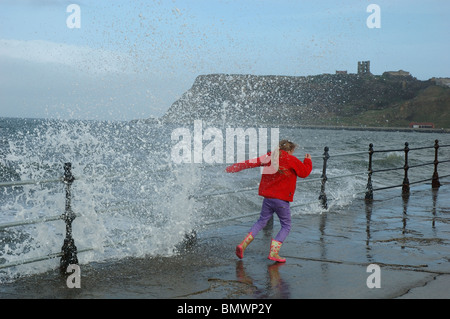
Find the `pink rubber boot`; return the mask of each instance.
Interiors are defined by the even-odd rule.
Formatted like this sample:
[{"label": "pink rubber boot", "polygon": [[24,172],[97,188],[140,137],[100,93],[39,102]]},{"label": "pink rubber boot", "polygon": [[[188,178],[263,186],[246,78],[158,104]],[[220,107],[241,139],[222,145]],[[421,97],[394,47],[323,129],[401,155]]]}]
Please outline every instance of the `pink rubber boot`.
[{"label": "pink rubber boot", "polygon": [[242,259],[244,255],[244,252],[248,245],[252,242],[254,238],[251,232],[245,238],[240,244],[236,246],[236,254],[238,258]]},{"label": "pink rubber boot", "polygon": [[279,256],[279,253],[282,243],[276,240],[272,239],[269,256],[268,255],[268,259],[278,262],[283,263],[287,262],[286,261],[286,259]]}]

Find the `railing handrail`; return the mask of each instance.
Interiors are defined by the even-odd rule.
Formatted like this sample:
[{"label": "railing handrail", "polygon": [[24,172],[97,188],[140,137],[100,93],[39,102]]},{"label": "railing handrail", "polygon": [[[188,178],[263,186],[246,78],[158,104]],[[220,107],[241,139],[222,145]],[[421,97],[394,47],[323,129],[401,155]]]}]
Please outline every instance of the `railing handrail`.
[{"label": "railing handrail", "polygon": [[[0,230],[2,230],[8,228],[27,225],[34,224],[42,223],[52,221],[61,220],[65,219],[63,215],[54,215],[52,216],[48,216],[40,217],[32,219],[29,219],[17,221],[0,224]],[[77,217],[81,216],[81,214],[73,213]]]},{"label": "railing handrail", "polygon": [[340,153],[338,154],[329,154],[330,157],[338,157],[342,156],[357,155],[366,154],[369,152],[365,151],[359,151],[357,152]]},{"label": "railing handrail", "polygon": [[[0,264],[0,269],[3,269],[22,265],[36,262],[61,257],[64,255],[64,252],[61,252],[57,253],[51,253],[47,255],[25,259],[12,262],[3,264]],[[86,248],[78,250],[78,253],[80,253],[94,250],[94,248]]]},{"label": "railing handrail", "polygon": [[[402,149],[391,149],[377,150],[373,150],[373,153],[392,152],[400,152],[404,151],[404,148],[400,148]],[[410,152],[411,150],[415,150],[428,149],[435,148],[434,144],[433,146],[418,147],[410,148],[409,147]],[[439,145],[439,148],[448,147],[450,147],[450,144],[445,144],[447,145]]]},{"label": "railing handrail", "polygon": [[20,186],[25,185],[37,185],[41,184],[59,182],[63,182],[64,180],[64,178],[63,177],[59,177],[57,178],[42,180],[30,180],[14,181],[4,182],[0,182],[0,187]]}]

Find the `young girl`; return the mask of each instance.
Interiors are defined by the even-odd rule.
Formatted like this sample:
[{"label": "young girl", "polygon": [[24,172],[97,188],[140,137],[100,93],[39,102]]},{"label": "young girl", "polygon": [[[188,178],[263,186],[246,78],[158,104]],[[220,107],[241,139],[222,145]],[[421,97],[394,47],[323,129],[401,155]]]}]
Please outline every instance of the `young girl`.
[{"label": "young girl", "polygon": [[293,155],[293,153],[297,145],[287,140],[281,140],[278,148],[274,152],[270,152],[256,159],[248,160],[244,162],[234,164],[226,168],[226,172],[231,173],[239,172],[244,169],[264,166],[259,189],[259,195],[264,197],[259,220],[253,226],[245,238],[236,248],[236,255],[242,260],[244,251],[261,229],[263,229],[275,211],[280,220],[281,228],[276,237],[272,240],[268,259],[283,263],[287,260],[279,256],[279,251],[291,228],[290,202],[292,202],[296,187],[297,176],[305,179],[311,173],[312,167],[311,155],[306,154],[303,163]]}]

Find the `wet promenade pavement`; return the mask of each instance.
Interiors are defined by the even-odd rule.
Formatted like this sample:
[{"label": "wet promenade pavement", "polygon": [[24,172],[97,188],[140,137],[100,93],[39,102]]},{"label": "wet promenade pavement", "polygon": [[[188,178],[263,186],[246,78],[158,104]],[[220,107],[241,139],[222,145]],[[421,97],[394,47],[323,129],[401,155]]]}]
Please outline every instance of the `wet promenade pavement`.
[{"label": "wet promenade pavement", "polygon": [[205,299],[254,299],[277,298],[288,299],[311,298],[349,298],[353,299],[392,298],[450,298],[450,185],[445,184],[438,190],[432,190],[429,184],[412,187],[409,199],[403,199],[397,189],[382,193],[375,193],[375,200],[368,204],[362,199],[355,199],[350,206],[319,214],[309,214],[305,211],[294,211],[292,229],[279,255],[287,258],[286,264],[277,264],[267,259],[271,236],[276,234],[280,226],[276,218],[272,229],[261,231],[246,251],[244,260],[238,260],[234,253],[234,248],[244,236],[257,217],[250,217],[200,231],[194,245],[176,257],[131,258],[113,262],[81,265],[81,289],[68,289],[65,280],[55,271],[23,278],[0,287],[0,298],[165,298],[178,300]]}]

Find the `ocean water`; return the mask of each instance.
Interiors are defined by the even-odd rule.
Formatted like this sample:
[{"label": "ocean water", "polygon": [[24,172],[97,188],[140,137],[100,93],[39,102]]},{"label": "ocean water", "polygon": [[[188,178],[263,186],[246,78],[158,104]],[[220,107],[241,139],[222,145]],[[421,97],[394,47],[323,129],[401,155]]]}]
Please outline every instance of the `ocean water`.
[{"label": "ocean water", "polygon": [[[26,225],[0,228],[0,282],[9,282],[26,275],[42,273],[59,267],[59,257],[8,267],[2,266],[60,253],[65,235],[65,223],[60,219],[40,223],[41,218],[57,217],[64,213],[66,184],[56,180],[62,176],[64,163],[70,162],[75,180],[71,186],[71,208],[78,215],[73,222],[73,237],[79,251],[78,258],[80,264],[121,260],[128,257],[161,256],[176,256],[187,239],[196,231],[214,229],[224,222],[258,214],[262,199],[256,193],[261,174],[259,169],[246,170],[235,174],[225,174],[226,161],[215,163],[175,163],[171,150],[179,142],[172,139],[172,133],[182,125],[162,125],[139,122],[98,122],[0,118],[0,227],[12,222],[37,221]],[[313,171],[307,179],[299,180],[292,210],[292,215],[311,214],[322,214],[325,210],[318,199],[320,193],[324,146],[329,148],[326,190],[329,211],[340,213],[357,198],[364,197],[367,183],[368,155],[369,144],[373,143],[375,150],[390,150],[373,154],[373,170],[404,167],[404,143],[409,142],[409,148],[433,146],[436,138],[442,146],[450,144],[450,135],[442,133],[332,130],[279,127],[279,139],[289,139],[300,145],[294,154],[302,160],[306,152],[313,156]],[[404,169],[375,173],[372,177],[374,189],[403,183]],[[409,166],[434,162],[434,149],[410,150],[408,156]],[[411,183],[432,177],[433,165],[409,168],[408,174]],[[450,163],[441,163],[438,172],[442,176],[450,174]],[[439,149],[439,159],[450,159],[450,147]],[[40,181],[40,183],[12,186],[5,184],[14,181]],[[194,137],[194,127],[185,125],[186,130]],[[226,127],[216,127],[219,131],[226,135]],[[210,140],[204,139],[202,149],[206,148]],[[225,155],[226,146],[223,138],[223,151]],[[194,142],[191,149],[194,154]]]}]

